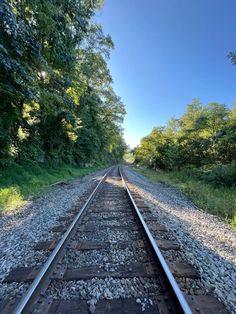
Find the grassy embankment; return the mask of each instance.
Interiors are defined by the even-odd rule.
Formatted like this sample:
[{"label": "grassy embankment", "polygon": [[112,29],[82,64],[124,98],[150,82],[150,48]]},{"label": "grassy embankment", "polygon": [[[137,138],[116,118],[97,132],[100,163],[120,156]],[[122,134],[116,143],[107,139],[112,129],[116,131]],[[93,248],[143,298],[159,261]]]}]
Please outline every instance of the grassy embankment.
[{"label": "grassy embankment", "polygon": [[146,176],[153,182],[157,182],[157,181],[176,187],[189,197],[198,207],[206,211],[219,216],[223,217],[232,227],[236,229],[236,187],[217,186],[216,184],[205,182],[204,179],[199,179],[196,174],[196,170],[186,170],[166,172],[159,170],[152,170],[145,168],[137,168],[136,166],[135,170]]},{"label": "grassy embankment", "polygon": [[95,171],[99,169],[105,168],[105,165],[98,165],[87,168],[81,168],[64,164],[59,166],[42,166],[33,163],[29,163],[24,165],[19,165],[15,164],[6,169],[0,169],[0,215],[6,212],[13,211],[26,203],[26,202],[34,197],[39,196],[50,189],[54,183],[61,181],[65,182],[77,177],[79,177]]}]

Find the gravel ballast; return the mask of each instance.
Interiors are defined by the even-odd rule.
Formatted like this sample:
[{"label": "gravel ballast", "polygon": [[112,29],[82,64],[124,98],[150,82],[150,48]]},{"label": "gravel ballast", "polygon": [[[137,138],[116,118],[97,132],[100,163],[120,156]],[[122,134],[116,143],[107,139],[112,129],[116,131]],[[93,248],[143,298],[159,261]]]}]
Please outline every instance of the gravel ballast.
[{"label": "gravel ballast", "polygon": [[214,294],[219,300],[223,302],[232,313],[236,313],[236,232],[233,230],[220,218],[205,212],[199,209],[180,192],[173,188],[160,183],[152,183],[144,176],[136,172],[129,167],[124,167],[125,174],[130,182],[134,184],[140,194],[151,209],[153,216],[157,218],[160,223],[165,225],[174,238],[181,246],[188,261],[197,268],[201,275],[201,281],[204,286],[206,293]]},{"label": "gravel ballast", "polygon": [[[221,219],[197,209],[184,195],[175,189],[159,183],[150,183],[148,179],[128,167],[124,167],[124,171],[128,179],[137,189],[139,193],[151,209],[150,217],[152,217],[151,225],[158,223],[164,225],[169,232],[154,231],[155,239],[175,240],[180,246],[181,250],[171,250],[163,251],[164,257],[169,261],[190,262],[199,272],[202,279],[176,278],[182,290],[188,294],[211,294],[217,296],[227,307],[232,313],[236,313],[236,232],[230,229]],[[34,245],[42,240],[60,238],[61,233],[52,231],[53,227],[62,225],[60,217],[67,217],[73,208],[83,199],[82,194],[95,186],[105,171],[101,171],[63,185],[56,186],[49,192],[43,196],[33,201],[14,214],[9,214],[0,218],[0,251],[0,298],[14,298],[21,295],[28,287],[28,283],[18,283],[6,284],[2,282],[11,269],[21,266],[26,267],[40,265],[45,261],[49,253],[48,251],[38,252],[34,250]],[[119,193],[110,189],[106,198],[101,199],[99,209],[92,204],[87,216],[81,225],[81,230],[75,233],[76,240],[100,241],[109,243],[109,249],[95,249],[87,251],[75,252],[69,248],[64,258],[65,264],[71,268],[78,268],[88,266],[96,266],[112,273],[122,265],[149,261],[148,255],[144,249],[130,246],[123,249],[119,248],[116,242],[140,240],[141,233],[133,228],[134,219],[130,217],[126,201],[119,198]],[[96,277],[89,280],[81,280],[65,282],[60,281],[52,281],[46,295],[58,299],[85,299],[93,305],[100,299],[133,298],[142,298],[153,299],[156,294],[161,293],[160,283],[155,279],[141,278],[109,278],[100,279]],[[107,183],[119,186],[121,182],[109,178]],[[91,231],[94,223],[90,218],[96,218],[96,228]],[[120,226],[125,228],[119,231]]]},{"label": "gravel ballast", "polygon": [[[40,264],[46,260],[47,256],[44,252],[38,252],[33,249],[33,247],[38,241],[60,237],[60,234],[50,232],[50,229],[58,224],[57,219],[64,216],[78,202],[80,197],[83,193],[97,184],[105,172],[105,169],[74,180],[66,184],[53,186],[51,191],[42,196],[30,202],[25,206],[21,208],[16,212],[7,214],[0,218],[0,281],[2,282],[11,269],[20,266],[32,266]],[[5,289],[3,284],[0,288],[0,296],[1,294],[1,289]]]},{"label": "gravel ballast", "polygon": [[126,279],[128,278],[115,279],[111,277],[108,277],[104,279],[94,278],[90,280],[70,281],[66,283],[58,281],[52,282],[48,291],[50,291],[50,297],[53,297],[55,299],[74,299],[81,298],[87,299],[87,298],[96,300],[103,299],[110,299],[138,297],[155,297],[159,294],[160,285],[156,279],[148,278],[137,277]]}]

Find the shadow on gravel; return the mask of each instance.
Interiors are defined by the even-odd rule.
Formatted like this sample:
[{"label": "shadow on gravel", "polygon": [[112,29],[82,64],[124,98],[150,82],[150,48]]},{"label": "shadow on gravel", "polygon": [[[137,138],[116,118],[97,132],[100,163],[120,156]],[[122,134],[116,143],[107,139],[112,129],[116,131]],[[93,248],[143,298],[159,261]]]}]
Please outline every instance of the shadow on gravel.
[{"label": "shadow on gravel", "polygon": [[236,263],[234,262],[236,258],[235,254],[236,250],[235,245],[236,232],[232,230],[218,217],[205,213],[199,209],[180,192],[175,189],[160,183],[152,183],[144,176],[129,169],[127,175],[134,186],[140,191],[143,198],[149,206],[154,217],[156,218],[170,230],[177,242],[181,244],[188,262],[196,266],[200,272],[203,279],[209,290],[218,297],[226,304],[225,300],[231,303],[231,309],[236,309]]}]

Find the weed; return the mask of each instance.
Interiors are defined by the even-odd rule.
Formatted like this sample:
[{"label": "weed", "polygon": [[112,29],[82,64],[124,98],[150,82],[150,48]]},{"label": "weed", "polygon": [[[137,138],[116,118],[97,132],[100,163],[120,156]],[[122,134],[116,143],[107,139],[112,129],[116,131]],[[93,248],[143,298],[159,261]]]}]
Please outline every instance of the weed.
[{"label": "weed", "polygon": [[21,165],[15,164],[10,167],[0,170],[0,214],[11,211],[13,211],[22,206],[29,200],[36,196],[38,196],[47,191],[51,188],[53,184],[59,181],[67,181],[77,177],[79,177],[105,167],[105,165],[98,165],[88,168],[84,168],[62,164],[62,165],[55,166],[45,165],[41,166],[35,163],[26,163],[28,164]]},{"label": "weed", "polygon": [[191,169],[184,170],[167,172],[159,170],[152,170],[145,168],[136,168],[137,171],[148,177],[151,181],[155,182],[157,181],[176,187],[189,197],[198,207],[206,211],[211,213],[222,217],[234,228],[236,228],[236,186],[224,186],[220,185],[216,186],[216,180],[213,182],[204,182],[203,178],[199,178],[195,175],[196,170],[189,170]]}]

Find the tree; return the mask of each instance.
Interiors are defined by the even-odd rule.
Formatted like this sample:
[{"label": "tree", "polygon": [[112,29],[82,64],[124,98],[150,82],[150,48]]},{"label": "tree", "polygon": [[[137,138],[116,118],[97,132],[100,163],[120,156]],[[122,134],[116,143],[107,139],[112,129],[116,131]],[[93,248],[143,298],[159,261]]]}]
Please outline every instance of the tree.
[{"label": "tree", "polygon": [[135,150],[135,159],[136,163],[143,164],[153,168],[158,168],[170,170],[189,165],[200,167],[199,166],[216,163],[227,163],[236,160],[236,120],[235,107],[231,110],[227,109],[225,105],[215,103],[211,103],[206,106],[202,105],[198,100],[193,100],[193,102],[187,106],[187,110],[185,114],[178,119],[172,118],[165,127],[154,128],[151,134],[143,138],[140,144]]},{"label": "tree", "polygon": [[121,125],[125,112],[123,104],[112,89],[112,79],[106,62],[114,46],[110,36],[103,33],[101,26],[93,23],[92,18],[97,9],[101,7],[103,1],[93,0],[76,1],[72,0],[40,1],[34,0],[24,1],[12,0],[10,3],[4,0],[0,3],[0,104],[1,108],[0,127],[0,165],[5,165],[11,160],[18,162],[29,159],[42,162],[49,160],[60,162],[80,163],[87,159],[104,158],[114,153],[118,146],[123,150],[122,133]]}]

